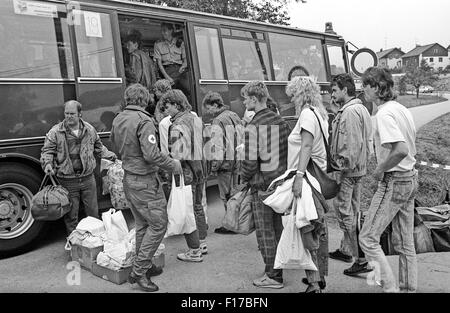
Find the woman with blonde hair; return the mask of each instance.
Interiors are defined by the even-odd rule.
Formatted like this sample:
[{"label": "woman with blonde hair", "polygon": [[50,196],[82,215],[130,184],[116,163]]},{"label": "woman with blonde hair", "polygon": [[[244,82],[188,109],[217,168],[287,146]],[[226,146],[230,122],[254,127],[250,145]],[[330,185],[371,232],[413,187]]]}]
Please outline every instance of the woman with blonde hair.
[{"label": "woman with blonde hair", "polygon": [[[319,87],[311,77],[297,76],[292,79],[288,84],[286,88],[286,94],[291,98],[296,110],[296,114],[299,118],[294,128],[288,138],[288,169],[297,169],[293,187],[294,196],[297,198],[302,196],[302,188],[308,163],[311,159],[324,171],[326,171],[327,165],[327,156],[323,134],[328,134],[328,113],[323,105]],[[314,220],[311,224],[302,229],[302,236],[303,244],[310,252],[314,263],[319,271],[306,270],[306,277],[302,281],[308,285],[306,293],[312,292],[317,293],[326,287],[325,278],[328,271],[328,239],[326,223],[323,212],[319,212],[319,207],[318,209],[319,220]]]}]

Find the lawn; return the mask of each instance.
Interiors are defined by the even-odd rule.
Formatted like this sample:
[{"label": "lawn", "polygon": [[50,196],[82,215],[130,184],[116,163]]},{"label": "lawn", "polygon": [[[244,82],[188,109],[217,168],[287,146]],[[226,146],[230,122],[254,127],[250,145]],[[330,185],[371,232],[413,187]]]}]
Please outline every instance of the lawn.
[{"label": "lawn", "polygon": [[448,99],[434,95],[419,94],[419,98],[417,99],[415,94],[413,95],[408,94],[406,95],[400,95],[397,97],[397,101],[405,106],[405,107],[410,108],[412,107],[424,105],[437,103],[445,101]]},{"label": "lawn", "polygon": [[[418,131],[416,139],[417,161],[422,161],[446,165],[450,165],[450,113],[436,119],[424,126]],[[419,165],[415,165],[419,172],[419,187],[416,199],[425,206],[434,206],[442,203],[443,199],[445,198],[446,186],[450,186],[450,170],[439,169]],[[377,183],[370,174],[375,170],[376,163],[373,157],[369,162],[368,167],[368,174],[362,180],[361,210],[366,211],[369,207],[373,195],[377,187]],[[333,209],[326,215],[335,220],[335,213]]]}]

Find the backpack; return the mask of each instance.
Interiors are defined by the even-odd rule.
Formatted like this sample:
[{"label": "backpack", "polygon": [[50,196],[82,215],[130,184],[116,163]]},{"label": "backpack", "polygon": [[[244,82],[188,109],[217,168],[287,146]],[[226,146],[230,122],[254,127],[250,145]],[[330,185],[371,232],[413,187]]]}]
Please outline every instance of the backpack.
[{"label": "backpack", "polygon": [[[46,174],[37,193],[33,197],[31,203],[31,213],[35,221],[51,221],[59,219],[71,210],[71,205],[69,197],[69,192],[64,187],[60,185],[56,178],[51,175]],[[47,182],[49,178],[53,184],[44,186]]]}]

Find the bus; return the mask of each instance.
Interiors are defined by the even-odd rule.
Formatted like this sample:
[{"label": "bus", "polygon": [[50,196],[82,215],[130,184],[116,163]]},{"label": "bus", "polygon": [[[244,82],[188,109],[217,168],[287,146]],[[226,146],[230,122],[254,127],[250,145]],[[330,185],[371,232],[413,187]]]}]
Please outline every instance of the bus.
[{"label": "bus", "polygon": [[[161,38],[161,25],[166,22],[172,25],[177,36],[184,44],[187,69],[184,76],[187,95],[194,109],[206,124],[212,118],[202,111],[201,100],[208,91],[218,91],[232,110],[242,116],[245,110],[239,90],[250,80],[263,80],[268,87],[271,95],[278,102],[280,114],[288,119],[295,121],[295,108],[285,94],[285,85],[295,75],[313,76],[321,87],[325,104],[330,102],[330,80],[332,75],[350,72],[347,44],[345,40],[331,30],[318,32],[222,16],[135,2],[115,0],[71,1],[55,0],[1,0],[0,5],[0,238],[0,254],[16,253],[27,250],[45,230],[46,223],[33,220],[30,210],[31,197],[37,192],[44,175],[39,160],[46,132],[55,124],[63,120],[63,102],[74,99],[83,104],[83,119],[95,127],[105,145],[110,148],[109,133],[114,116],[120,109],[127,82],[128,53],[124,41],[131,33],[138,33],[141,39],[141,49],[153,59],[155,45]],[[108,196],[102,196],[99,165],[96,175],[100,209],[112,207]]]}]

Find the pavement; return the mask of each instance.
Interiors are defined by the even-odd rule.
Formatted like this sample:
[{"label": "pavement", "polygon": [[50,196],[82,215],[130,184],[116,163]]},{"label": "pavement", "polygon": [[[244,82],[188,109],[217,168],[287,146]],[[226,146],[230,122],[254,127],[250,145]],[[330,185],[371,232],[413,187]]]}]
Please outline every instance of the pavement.
[{"label": "pavement", "polygon": [[445,114],[450,112],[450,97],[450,93],[445,93],[442,97],[449,99],[449,100],[442,102],[434,104],[420,106],[414,107],[409,109],[413,115],[414,121],[416,125],[417,130],[426,124],[435,119]]}]

